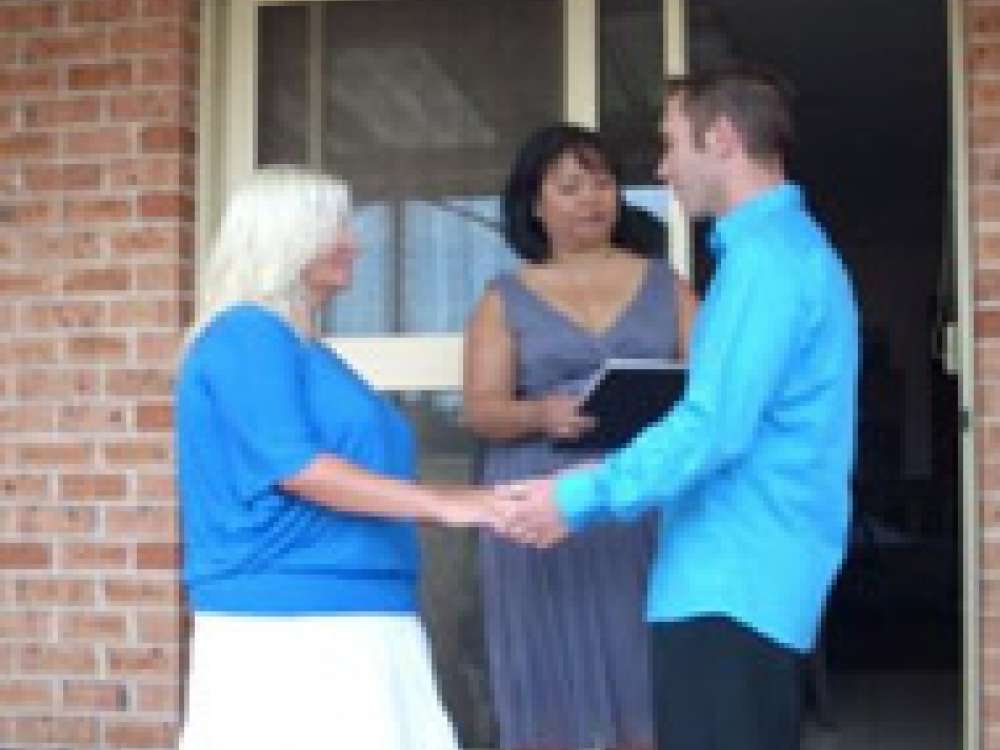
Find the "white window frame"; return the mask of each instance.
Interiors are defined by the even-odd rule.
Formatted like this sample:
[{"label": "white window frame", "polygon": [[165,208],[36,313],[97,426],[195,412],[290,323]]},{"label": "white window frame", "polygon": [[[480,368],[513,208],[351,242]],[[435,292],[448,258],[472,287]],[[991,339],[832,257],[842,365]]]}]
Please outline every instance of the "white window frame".
[{"label": "white window frame", "polygon": [[[202,54],[203,103],[200,130],[202,159],[199,228],[200,247],[206,247],[228,194],[252,173],[256,148],[256,10],[263,5],[290,4],[289,0],[222,0],[204,4],[203,35],[209,45]],[[397,391],[461,391],[463,374],[463,351],[461,334],[444,335],[401,335],[370,337],[330,337],[324,341],[342,355],[378,389]],[[595,128],[598,120],[598,35],[597,0],[551,0],[562,3],[565,9],[564,41],[565,119]],[[680,274],[688,276],[689,231],[676,206],[670,206],[672,255]],[[681,0],[663,0],[670,10],[664,13],[664,37],[666,50],[677,50],[683,35]],[[669,72],[680,72],[684,55],[671,51]],[[313,161],[319,154],[318,143],[309,144]],[[312,105],[310,119],[320,117],[319,106]],[[311,23],[312,34],[322,34],[320,23]],[[362,2],[366,0],[321,0],[325,2]],[[319,92],[311,91],[312,102],[319,102]],[[313,89],[320,76],[313,75]],[[318,136],[319,127],[310,130]]]}]

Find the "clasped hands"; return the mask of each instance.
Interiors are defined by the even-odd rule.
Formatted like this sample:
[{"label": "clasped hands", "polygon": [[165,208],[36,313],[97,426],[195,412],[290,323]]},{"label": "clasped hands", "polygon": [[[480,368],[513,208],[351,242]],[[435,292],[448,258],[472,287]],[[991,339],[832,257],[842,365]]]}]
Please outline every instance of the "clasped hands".
[{"label": "clasped hands", "polygon": [[540,548],[546,548],[555,545],[568,536],[569,531],[562,514],[554,500],[555,481],[551,478],[542,478],[494,487],[488,517],[488,526],[496,533],[512,541]]}]

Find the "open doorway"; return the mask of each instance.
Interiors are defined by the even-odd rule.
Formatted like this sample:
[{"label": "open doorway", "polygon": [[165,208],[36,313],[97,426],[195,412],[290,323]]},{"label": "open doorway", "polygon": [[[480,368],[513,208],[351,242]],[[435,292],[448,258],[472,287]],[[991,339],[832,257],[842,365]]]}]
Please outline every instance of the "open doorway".
[{"label": "open doorway", "polygon": [[[689,45],[692,69],[736,58],[775,66],[793,85],[799,139],[789,168],[842,252],[856,284],[863,317],[862,383],[854,518],[850,551],[827,612],[818,660],[810,666],[808,684],[812,709],[807,747],[942,749],[961,746],[962,607],[958,381],[945,356],[944,331],[956,311],[951,222],[947,9],[944,0],[872,0],[862,6],[826,0],[803,3],[792,0],[712,0],[689,4]],[[700,256],[701,278],[711,273]]]}]

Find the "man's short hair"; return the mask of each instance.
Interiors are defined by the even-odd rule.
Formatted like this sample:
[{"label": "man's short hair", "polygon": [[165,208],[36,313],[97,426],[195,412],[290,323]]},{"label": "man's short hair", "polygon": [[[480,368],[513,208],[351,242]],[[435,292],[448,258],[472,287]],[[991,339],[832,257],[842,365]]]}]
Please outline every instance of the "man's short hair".
[{"label": "man's short hair", "polygon": [[665,82],[665,99],[677,97],[691,123],[694,141],[699,148],[704,146],[704,134],[713,122],[721,116],[727,116],[741,137],[748,156],[757,160],[786,159],[795,137],[790,105],[791,87],[777,73],[763,68],[741,66],[667,78]]}]

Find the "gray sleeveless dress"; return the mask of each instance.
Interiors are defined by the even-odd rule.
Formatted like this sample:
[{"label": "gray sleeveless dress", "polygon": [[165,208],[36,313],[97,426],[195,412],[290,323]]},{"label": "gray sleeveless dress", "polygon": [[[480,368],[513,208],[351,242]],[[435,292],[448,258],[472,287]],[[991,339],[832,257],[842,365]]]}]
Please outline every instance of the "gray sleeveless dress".
[{"label": "gray sleeveless dress", "polygon": [[[597,524],[549,550],[539,551],[507,543],[484,531],[481,537],[480,556],[483,603],[493,702],[501,748],[586,748],[653,743],[647,632],[643,619],[647,571],[654,544],[655,518],[649,513],[634,524]],[[611,328],[598,336],[579,326],[523,285],[514,272],[501,275],[490,284],[502,297],[505,319],[518,351],[517,394],[529,398],[553,392],[578,393],[589,376],[608,357],[676,357],[677,319],[674,275],[663,261],[650,261],[638,291]],[[481,480],[489,484],[547,474],[592,457],[541,438],[486,443]]]}]

